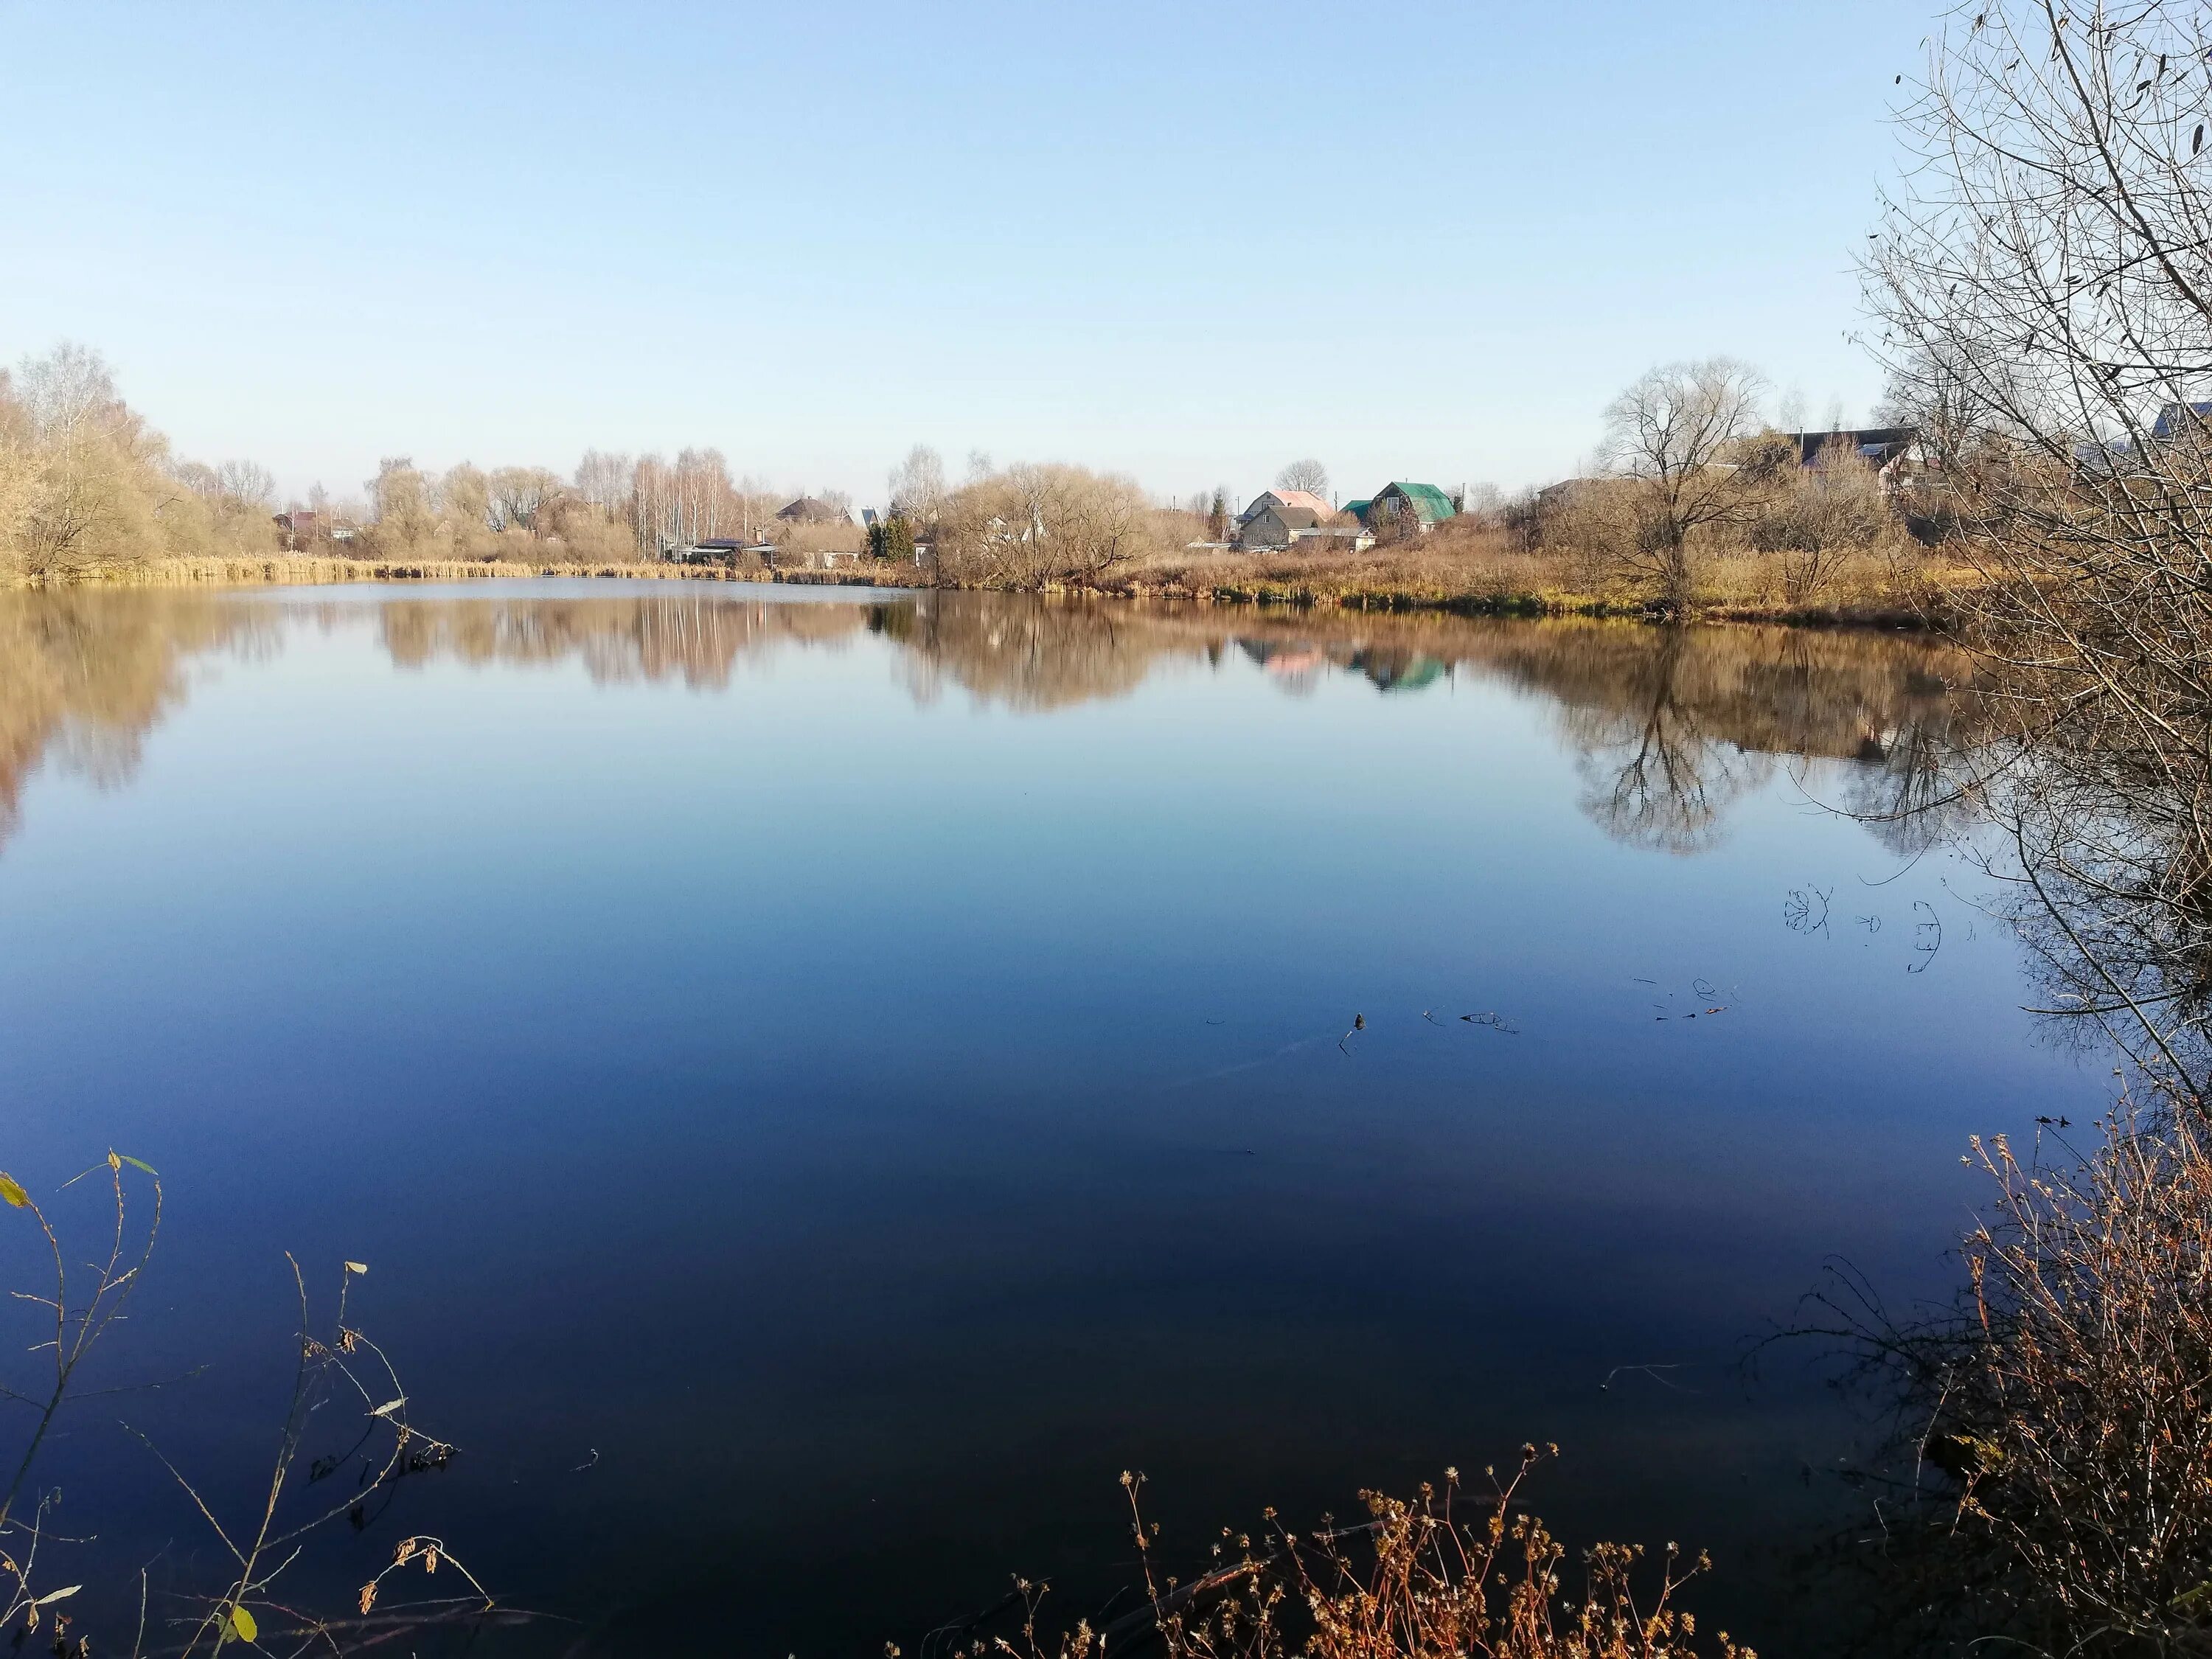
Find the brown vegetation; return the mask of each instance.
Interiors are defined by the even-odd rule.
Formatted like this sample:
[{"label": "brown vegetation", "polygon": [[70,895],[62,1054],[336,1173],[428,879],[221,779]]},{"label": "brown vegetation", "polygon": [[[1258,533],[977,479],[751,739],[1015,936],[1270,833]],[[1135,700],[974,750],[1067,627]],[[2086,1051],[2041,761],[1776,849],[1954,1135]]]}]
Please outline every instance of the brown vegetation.
[{"label": "brown vegetation", "polygon": [[[1319,1529],[1302,1535],[1282,1527],[1271,1510],[1262,1534],[1224,1534],[1205,1571],[1186,1582],[1162,1575],[1156,1564],[1161,1540],[1137,1506],[1141,1478],[1125,1473],[1133,1541],[1144,1566],[1148,1606],[1100,1628],[1081,1621],[1053,1648],[1058,1659],[1110,1659],[1155,1638],[1170,1659],[1652,1659],[1754,1658],[1723,1632],[1700,1641],[1693,1617],[1678,1606],[1682,1587],[1709,1567],[1704,1557],[1685,1562],[1673,1544],[1648,1568],[1642,1548],[1602,1543],[1581,1557],[1580,1584],[1570,1589],[1566,1551],[1536,1517],[1516,1511],[1528,1477],[1558,1449],[1527,1446],[1515,1472],[1474,1503],[1474,1519],[1461,1519],[1458,1471],[1448,1470],[1442,1492],[1425,1485],[1413,1500],[1363,1492],[1369,1520],[1341,1528],[1325,1516]],[[1018,1639],[973,1640],[968,1652],[1042,1659],[1048,1646],[1037,1630],[1042,1589],[1024,1582],[1018,1586],[1026,1618]]]},{"label": "brown vegetation", "polygon": [[2091,1145],[1978,1143],[1972,1158],[1993,1186],[1992,1216],[1964,1240],[1969,1284],[1951,1313],[1898,1322],[1847,1285],[1826,1298],[1838,1333],[1874,1366],[1905,1427],[1904,1462],[1881,1487],[1880,1564],[1895,1580],[1885,1640],[1995,1640],[2039,1654],[2168,1655],[2212,1652],[2212,1148],[2207,1147],[2212,988],[2212,465],[2201,414],[2212,308],[2202,259],[2212,211],[2203,139],[2212,115],[2203,9],[2154,0],[2117,12],[2019,0],[1955,14],[1905,113],[1921,161],[1876,240],[1866,270],[1899,403],[1934,449],[1927,507],[1973,576],[1954,594],[1961,636],[1992,689],[1984,740],[1953,757],[1948,799],[1972,802],[2003,835],[1984,854],[2045,981],[2045,1016],[2108,1043],[2130,1081]]},{"label": "brown vegetation", "polygon": [[[1543,509],[1539,535],[1474,520],[1449,520],[1417,539],[1355,551],[1212,552],[1178,546],[1139,557],[1095,587],[1103,592],[1197,598],[1218,601],[1452,611],[1468,614],[1650,617],[1662,611],[1650,583],[1607,555],[1617,526],[1616,500],[1601,485],[1571,493]],[[1697,548],[1695,614],[1713,618],[1923,625],[1941,622],[1945,613],[1937,592],[1943,566],[1899,531],[1887,526],[1870,540],[1823,542],[1813,580],[1802,577],[1803,556],[1793,549],[1744,544]]]},{"label": "brown vegetation", "polygon": [[237,461],[216,468],[172,461],[167,441],[121,400],[101,360],[79,348],[64,346],[44,358],[27,360],[15,375],[0,369],[0,581],[72,580],[143,562],[152,556],[191,557],[274,550],[277,541],[269,511],[273,486],[260,468]]}]

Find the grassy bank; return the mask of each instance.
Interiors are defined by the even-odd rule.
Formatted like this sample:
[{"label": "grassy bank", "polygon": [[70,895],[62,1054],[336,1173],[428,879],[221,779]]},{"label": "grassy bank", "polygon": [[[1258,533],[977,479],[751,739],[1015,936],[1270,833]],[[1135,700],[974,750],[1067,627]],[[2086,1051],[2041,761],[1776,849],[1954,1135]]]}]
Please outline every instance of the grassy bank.
[{"label": "grassy bank", "polygon": [[657,562],[565,564],[477,561],[351,558],[334,556],[276,555],[161,558],[105,566],[72,574],[68,579],[20,579],[0,586],[61,587],[110,586],[149,587],[234,586],[264,585],[324,585],[365,582],[518,580],[559,577],[665,580],[769,580],[832,585],[913,585],[873,572],[774,572]]},{"label": "grassy bank", "polygon": [[[1648,597],[1632,587],[1597,580],[1572,553],[1505,551],[1465,538],[1436,545],[1336,555],[1188,552],[1152,556],[1085,582],[1048,583],[1044,591],[1120,599],[1176,599],[1215,604],[1472,616],[1650,618],[1660,614]],[[909,567],[866,560],[831,571],[788,571],[647,562],[580,564],[276,555],[164,558],[105,566],[58,580],[17,585],[174,587],[568,578],[784,582],[794,585],[969,587],[981,585],[935,578]],[[1714,561],[1698,619],[1820,626],[1941,626],[1940,580],[1923,568],[1902,580],[1890,567],[1848,571],[1815,596],[1791,596],[1771,561],[1743,557]]]}]

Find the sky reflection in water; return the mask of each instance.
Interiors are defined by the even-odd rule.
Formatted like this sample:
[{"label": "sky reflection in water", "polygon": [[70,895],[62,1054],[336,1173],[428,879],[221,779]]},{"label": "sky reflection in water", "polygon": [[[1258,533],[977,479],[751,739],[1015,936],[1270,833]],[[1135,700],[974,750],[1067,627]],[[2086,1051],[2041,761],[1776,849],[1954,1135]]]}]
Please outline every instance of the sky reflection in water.
[{"label": "sky reflection in water", "polygon": [[[1732,1363],[1841,1254],[1902,1302],[1938,1291],[1972,1188],[1957,1162],[1967,1135],[2096,1109],[2100,1070],[2036,1041],[2011,945],[1969,905],[1972,874],[1908,826],[1838,817],[1911,798],[1917,755],[1960,734],[1962,660],[1895,637],[1044,605],[1022,599],[550,581],[489,588],[0,596],[0,1090],[9,1168],[49,1186],[113,1144],[162,1168],[173,1200],[155,1287],[118,1369],[213,1368],[134,1413],[242,1494],[283,1388],[288,1248],[312,1266],[368,1261],[361,1316],[398,1354],[421,1419],[466,1449],[394,1524],[434,1525],[514,1600],[620,1625],[607,1650],[870,1652],[994,1600],[1011,1571],[1059,1574],[1071,1595],[1127,1577],[1117,1473],[1147,1469],[1157,1516],[1191,1549],[1271,1502],[1294,1517],[1549,1438],[1566,1449],[1536,1504],[1564,1532],[1710,1544],[1722,1566],[1705,1605],[1769,1650],[1818,1620],[1791,1596],[1788,1554],[1844,1496],[1826,1476],[1856,1428],[1794,1360],[1747,1384]],[[137,1494],[118,1544],[191,1539],[190,1518],[90,1411],[58,1454],[85,1492]]]}]

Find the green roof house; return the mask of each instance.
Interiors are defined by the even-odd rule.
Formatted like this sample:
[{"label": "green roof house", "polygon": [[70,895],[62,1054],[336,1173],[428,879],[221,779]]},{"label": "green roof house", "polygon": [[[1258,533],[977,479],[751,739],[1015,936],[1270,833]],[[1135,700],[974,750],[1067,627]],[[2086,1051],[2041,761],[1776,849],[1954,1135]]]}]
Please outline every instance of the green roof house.
[{"label": "green roof house", "polygon": [[1370,520],[1378,514],[1387,517],[1407,511],[1414,516],[1422,532],[1425,532],[1439,522],[1455,516],[1455,510],[1449,495],[1432,484],[1409,482],[1393,482],[1374,497],[1365,516]]},{"label": "green roof house", "polygon": [[1340,510],[1358,520],[1364,526],[1369,521],[1369,515],[1371,501],[1368,497],[1346,501]]}]

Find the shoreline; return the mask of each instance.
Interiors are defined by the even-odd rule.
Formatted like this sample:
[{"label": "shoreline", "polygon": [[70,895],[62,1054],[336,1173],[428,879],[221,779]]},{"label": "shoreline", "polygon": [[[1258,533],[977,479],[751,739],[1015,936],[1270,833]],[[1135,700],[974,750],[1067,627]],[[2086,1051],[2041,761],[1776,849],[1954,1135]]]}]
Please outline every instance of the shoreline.
[{"label": "shoreline", "polygon": [[[1129,582],[1104,586],[1049,584],[1033,591],[1054,597],[1250,606],[1263,609],[1447,615],[1475,617],[1579,618],[1660,624],[1673,622],[1943,633],[1943,622],[1916,609],[1894,605],[1715,603],[1678,619],[1646,603],[1557,592],[1436,592],[1387,588],[1333,591],[1294,583],[1200,585]],[[988,592],[999,590],[902,578],[902,573],[824,571],[749,571],[719,566],[647,562],[566,566],[443,560],[377,560],[306,555],[164,559],[54,580],[27,577],[5,585],[15,591],[116,588],[231,587],[560,579],[765,583],[810,586],[857,586],[921,592]]]}]

